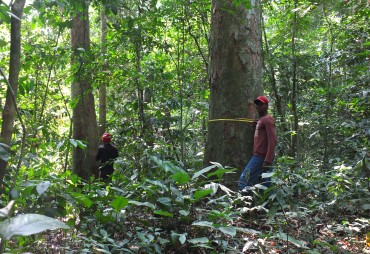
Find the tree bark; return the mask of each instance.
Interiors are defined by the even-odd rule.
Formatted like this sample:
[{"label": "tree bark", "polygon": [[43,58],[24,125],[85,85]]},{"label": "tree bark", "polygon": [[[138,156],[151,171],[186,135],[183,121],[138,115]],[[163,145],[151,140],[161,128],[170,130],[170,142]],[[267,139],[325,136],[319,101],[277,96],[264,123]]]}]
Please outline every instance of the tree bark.
[{"label": "tree bark", "polygon": [[79,7],[77,12],[73,14],[71,34],[71,45],[73,52],[71,60],[74,78],[74,82],[72,82],[71,89],[72,101],[76,102],[76,103],[73,109],[73,139],[78,140],[85,141],[87,146],[84,150],[78,147],[73,151],[72,162],[72,169],[77,175],[86,180],[92,175],[98,176],[98,168],[95,157],[98,141],[98,131],[94,101],[89,75],[87,70],[88,62],[89,61],[86,52],[89,52],[90,42],[88,8],[88,4],[83,0],[75,1],[71,3]]},{"label": "tree bark", "polygon": [[[212,9],[210,52],[211,59],[210,68],[210,94],[209,119],[256,118],[254,99],[263,92],[262,85],[261,31],[260,0],[252,1],[252,9],[247,9],[241,6],[235,7],[231,1],[217,0],[212,0]],[[214,160],[225,166],[230,166],[238,169],[237,174],[225,174],[223,183],[232,189],[236,190],[239,176],[252,154],[254,129],[251,123],[228,121],[217,121],[208,123],[208,137],[204,160],[205,165]]]},{"label": "tree bark", "polygon": [[[25,0],[16,0],[11,7],[12,13],[19,18],[11,17],[11,41],[10,52],[9,75],[9,81],[11,88],[8,87],[6,96],[6,100],[2,116],[1,142],[11,147],[11,140],[12,134],[14,130],[14,124],[16,112],[16,98],[18,90],[18,82],[20,69],[21,47],[21,20],[25,3]],[[6,173],[7,161],[1,160],[0,158],[0,184],[2,184],[4,177]]]},{"label": "tree bark", "polygon": [[[299,136],[298,129],[298,124],[299,118],[298,120],[297,103],[298,91],[297,68],[296,46],[296,42],[295,38],[298,29],[297,12],[294,12],[294,15],[292,31],[292,39],[291,43],[292,47],[292,90],[291,101],[292,109],[291,107],[293,118],[293,127],[291,139],[292,139],[291,152],[291,156],[295,158],[298,152],[298,134]],[[294,9],[296,9],[298,5],[298,0],[294,0]]]},{"label": "tree bark", "polygon": [[[106,103],[106,83],[104,79],[100,84],[99,89],[99,134],[100,136],[104,134],[106,130],[106,114],[107,110]],[[105,6],[103,6],[101,10],[101,52],[103,56],[106,54],[106,43],[107,23],[107,19],[105,11]],[[103,67],[102,72],[104,73],[106,69],[106,63],[103,63]]]}]

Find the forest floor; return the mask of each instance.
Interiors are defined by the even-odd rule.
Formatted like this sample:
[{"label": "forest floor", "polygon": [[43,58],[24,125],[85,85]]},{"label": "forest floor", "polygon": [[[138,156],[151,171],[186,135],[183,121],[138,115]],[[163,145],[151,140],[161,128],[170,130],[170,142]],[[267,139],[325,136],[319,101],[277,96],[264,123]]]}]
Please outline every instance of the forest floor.
[{"label": "forest floor", "polygon": [[[311,214],[285,213],[279,213],[271,223],[267,218],[266,213],[255,211],[244,215],[242,219],[239,221],[239,225],[259,231],[260,235],[245,235],[244,239],[250,239],[250,247],[242,253],[316,253],[320,254],[343,253],[352,253],[359,254],[370,253],[370,246],[366,242],[366,233],[370,231],[370,227],[369,223],[370,219],[368,212],[357,209],[352,207],[351,209],[335,209],[328,212],[324,212]],[[261,235],[273,237],[269,237],[261,238]],[[284,232],[279,234],[275,232]],[[260,252],[261,248],[264,251]]]}]

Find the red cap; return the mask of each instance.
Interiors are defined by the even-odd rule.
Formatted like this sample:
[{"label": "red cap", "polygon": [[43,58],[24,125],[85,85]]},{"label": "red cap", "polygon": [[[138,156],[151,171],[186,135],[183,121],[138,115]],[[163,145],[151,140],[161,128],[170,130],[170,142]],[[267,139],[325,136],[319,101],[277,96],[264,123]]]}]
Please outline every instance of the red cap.
[{"label": "red cap", "polygon": [[104,142],[108,142],[107,143],[111,142],[111,135],[108,133],[104,133],[102,137],[102,141]]},{"label": "red cap", "polygon": [[268,101],[267,97],[263,96],[260,96],[256,98],[254,102],[255,103],[258,101],[263,102],[261,103],[268,104],[269,103],[269,99]]}]

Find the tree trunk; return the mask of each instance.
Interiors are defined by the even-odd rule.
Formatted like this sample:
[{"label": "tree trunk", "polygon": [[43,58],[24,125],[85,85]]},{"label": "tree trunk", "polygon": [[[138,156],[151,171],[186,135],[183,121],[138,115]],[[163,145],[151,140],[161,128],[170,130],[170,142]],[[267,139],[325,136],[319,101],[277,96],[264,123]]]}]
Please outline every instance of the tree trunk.
[{"label": "tree trunk", "polygon": [[71,60],[74,78],[74,82],[72,82],[71,88],[72,100],[77,103],[73,109],[73,139],[85,141],[87,146],[84,150],[78,147],[73,151],[72,164],[72,168],[74,173],[86,180],[92,175],[98,176],[98,168],[95,159],[98,137],[98,131],[94,101],[90,79],[86,69],[88,65],[88,57],[86,57],[90,44],[88,9],[88,4],[83,0],[71,2],[83,8],[75,8],[82,11],[77,11],[73,16],[71,34],[71,45],[73,52]]},{"label": "tree trunk", "polygon": [[[297,12],[294,12],[294,17],[292,31],[292,42],[291,40],[292,48],[292,91],[291,100],[293,120],[292,140],[291,151],[291,156],[295,158],[298,152],[298,122],[297,103],[298,91],[297,68],[296,45],[295,34],[296,36],[298,27],[297,29],[298,24],[297,17]],[[294,9],[296,9],[298,5],[298,0],[294,0]]]},{"label": "tree trunk", "polygon": [[[9,75],[9,81],[11,89],[8,87],[6,96],[6,100],[2,116],[1,142],[11,146],[11,139],[14,128],[14,123],[16,112],[15,104],[16,102],[15,100],[17,95],[18,89],[18,83],[20,68],[21,46],[21,20],[23,13],[23,9],[25,4],[25,0],[16,0],[11,7],[12,13],[20,19],[18,19],[13,16],[11,18],[11,41],[10,52]],[[4,177],[6,173],[7,161],[1,160],[0,158],[0,184],[2,184]]]},{"label": "tree trunk", "polygon": [[[229,1],[219,0],[212,0],[212,7],[210,53],[211,57],[210,72],[210,94],[209,119],[256,118],[256,113],[253,101],[257,96],[262,94],[261,27],[260,0],[252,1],[254,5],[249,9],[234,6]],[[230,166],[238,169],[237,174],[225,174],[223,181],[230,188],[236,190],[239,176],[252,154],[253,144],[253,128],[251,123],[230,121],[215,121],[208,124],[208,137],[205,154],[204,163],[207,164],[212,161],[220,162],[223,166]]]},{"label": "tree trunk", "polygon": [[[106,83],[104,79],[103,80],[100,84],[99,89],[99,134],[100,136],[105,133],[106,129],[106,110],[107,112],[106,105]],[[107,23],[107,19],[105,11],[105,6],[103,6],[101,10],[101,52],[103,56],[106,54],[106,43]],[[103,66],[102,73],[104,73],[106,69],[106,63],[103,63]]]}]

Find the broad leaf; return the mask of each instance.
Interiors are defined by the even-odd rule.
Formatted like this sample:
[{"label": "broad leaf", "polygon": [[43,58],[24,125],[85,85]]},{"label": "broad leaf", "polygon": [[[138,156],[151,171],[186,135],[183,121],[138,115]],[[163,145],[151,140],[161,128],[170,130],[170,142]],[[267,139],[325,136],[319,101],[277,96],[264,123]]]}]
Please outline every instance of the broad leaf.
[{"label": "broad leaf", "polygon": [[69,229],[69,226],[57,220],[43,215],[35,214],[22,214],[24,215],[19,215],[13,218],[8,219],[0,223],[0,235],[7,240],[8,240],[13,236],[17,235],[26,236],[42,232],[46,230],[53,230],[61,228],[64,229]]},{"label": "broad leaf", "polygon": [[181,234],[175,233],[173,232],[171,235],[171,237],[173,241],[174,242],[178,241],[182,244],[184,244],[186,240],[186,232],[185,234]]},{"label": "broad leaf", "polygon": [[208,194],[213,193],[213,190],[211,189],[207,189],[205,190],[199,190],[195,192],[193,196],[194,196],[195,200],[198,200],[205,196],[210,195]]},{"label": "broad leaf", "polygon": [[155,214],[167,217],[173,218],[174,215],[171,213],[166,211],[160,210],[155,210],[154,212]]},{"label": "broad leaf", "polygon": [[229,235],[233,237],[236,235],[236,229],[233,227],[219,227],[221,228],[217,228],[223,233]]},{"label": "broad leaf", "polygon": [[90,208],[93,203],[89,198],[84,195],[83,195],[79,193],[71,193],[71,195],[77,202],[81,204],[85,207],[88,208]]},{"label": "broad leaf", "polygon": [[43,194],[49,187],[51,184],[51,182],[49,181],[44,181],[40,183],[36,186],[36,189],[39,195]]},{"label": "broad leaf", "polygon": [[188,183],[190,179],[189,175],[185,172],[179,172],[173,175],[172,176],[173,179],[180,185],[182,185]]},{"label": "broad leaf", "polygon": [[210,242],[209,241],[209,239],[205,237],[199,237],[201,238],[196,238],[190,239],[187,241],[193,244],[197,244],[202,243],[202,244]]},{"label": "broad leaf", "polygon": [[116,211],[120,211],[121,210],[128,205],[129,201],[128,199],[122,196],[118,196],[117,198],[113,200],[110,204],[110,206],[116,210]]},{"label": "broad leaf", "polygon": [[171,199],[168,197],[161,197],[157,199],[158,202],[166,206],[171,206]]}]

